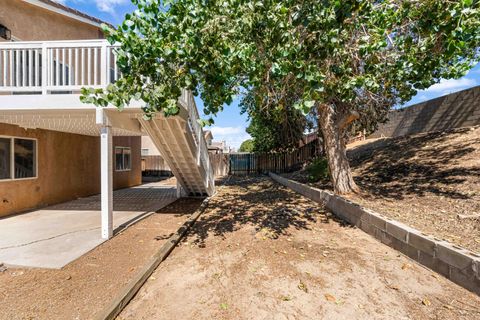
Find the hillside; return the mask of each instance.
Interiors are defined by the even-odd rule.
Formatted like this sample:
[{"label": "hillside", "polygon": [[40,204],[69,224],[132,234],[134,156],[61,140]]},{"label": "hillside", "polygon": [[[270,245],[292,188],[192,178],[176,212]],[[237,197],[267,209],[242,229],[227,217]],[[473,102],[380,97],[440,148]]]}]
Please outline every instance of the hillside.
[{"label": "hillside", "polygon": [[[349,146],[349,156],[356,181],[362,190],[361,194],[349,196],[351,200],[387,216],[405,223],[424,232],[457,244],[476,252],[480,251],[480,126],[443,132],[436,132],[404,137],[381,139]],[[289,176],[302,182],[306,182],[305,172],[297,172]],[[321,188],[330,188],[329,182],[320,181],[312,184]]]}]

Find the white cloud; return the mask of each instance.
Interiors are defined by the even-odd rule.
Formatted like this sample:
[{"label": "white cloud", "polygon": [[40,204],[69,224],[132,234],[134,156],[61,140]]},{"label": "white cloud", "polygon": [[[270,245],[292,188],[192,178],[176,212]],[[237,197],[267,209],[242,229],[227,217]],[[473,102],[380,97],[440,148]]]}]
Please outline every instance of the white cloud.
[{"label": "white cloud", "polygon": [[214,136],[214,137],[218,135],[231,135],[238,134],[244,132],[245,132],[245,128],[239,127],[241,126],[235,127],[223,127],[215,126],[210,128],[211,131]]},{"label": "white cloud", "polygon": [[99,10],[104,12],[111,13],[111,14],[115,13],[115,7],[119,5],[123,5],[129,2],[129,0],[95,0],[96,5]]},{"label": "white cloud", "polygon": [[235,148],[237,151],[240,146],[242,142],[252,137],[245,131],[245,127],[240,126],[234,127],[226,127],[215,126],[206,129],[211,130],[213,137],[214,141],[221,141],[225,140],[228,145]]},{"label": "white cloud", "polygon": [[448,94],[452,92],[457,91],[477,85],[477,81],[474,79],[464,77],[459,79],[451,79],[447,80],[443,79],[438,83],[433,85],[429,88],[423,91],[424,92],[435,93]]}]

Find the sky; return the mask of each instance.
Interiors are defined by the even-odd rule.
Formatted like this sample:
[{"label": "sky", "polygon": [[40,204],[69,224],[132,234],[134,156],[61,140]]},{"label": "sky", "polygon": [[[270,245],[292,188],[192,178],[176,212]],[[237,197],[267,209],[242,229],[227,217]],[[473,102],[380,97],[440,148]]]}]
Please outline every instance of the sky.
[{"label": "sky", "polygon": [[[243,141],[251,137],[244,131],[248,124],[247,115],[241,115],[238,105],[239,101],[235,100],[230,106],[226,106],[223,112],[217,115],[214,126],[207,128],[212,131],[215,141],[220,141],[225,140],[228,145],[237,149]],[[101,19],[114,25],[121,23],[125,14],[132,11],[136,8],[131,4],[130,0],[53,0],[86,13]],[[480,85],[480,64],[478,64],[463,77],[458,79],[443,80],[426,90],[419,91],[413,99],[402,106],[408,106],[435,98],[468,88]],[[197,107],[201,113],[203,107],[203,102],[198,98],[196,98]]]}]

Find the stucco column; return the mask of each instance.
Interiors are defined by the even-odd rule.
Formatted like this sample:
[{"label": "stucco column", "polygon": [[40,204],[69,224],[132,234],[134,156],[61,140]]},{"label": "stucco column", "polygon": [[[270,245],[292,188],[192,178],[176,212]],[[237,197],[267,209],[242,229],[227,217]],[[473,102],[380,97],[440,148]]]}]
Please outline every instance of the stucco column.
[{"label": "stucco column", "polygon": [[102,126],[101,129],[101,171],[101,228],[102,238],[107,239],[111,238],[113,235],[113,166],[113,159],[112,152],[113,154],[112,137],[112,128],[108,126]]}]

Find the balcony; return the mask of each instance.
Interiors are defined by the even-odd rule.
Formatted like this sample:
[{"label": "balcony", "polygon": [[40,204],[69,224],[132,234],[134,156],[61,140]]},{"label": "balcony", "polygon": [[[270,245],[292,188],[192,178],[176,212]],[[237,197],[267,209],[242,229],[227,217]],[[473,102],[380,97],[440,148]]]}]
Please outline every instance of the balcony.
[{"label": "balcony", "polygon": [[0,92],[14,94],[23,93],[52,94],[78,92],[83,86],[101,88],[118,79],[119,75],[116,63],[115,46],[110,45],[106,40],[77,40],[73,41],[20,42],[0,43]]},{"label": "balcony", "polygon": [[79,99],[81,87],[104,88],[109,84],[115,81],[121,76],[116,63],[117,56],[115,49],[119,46],[112,46],[106,40],[101,39],[97,40],[48,41],[36,42],[0,42],[0,110],[23,109],[80,109],[93,107],[82,104]]}]

